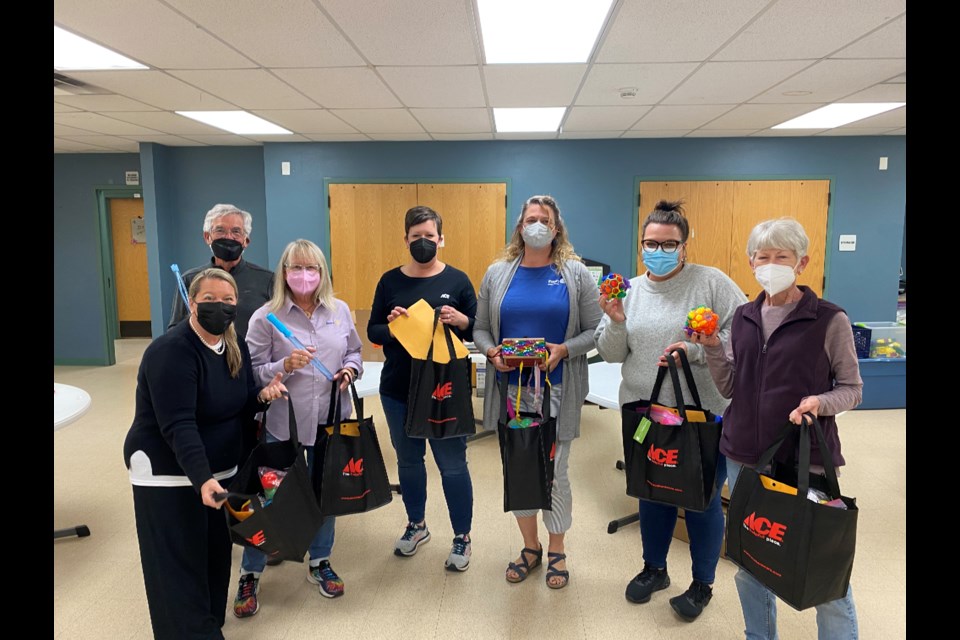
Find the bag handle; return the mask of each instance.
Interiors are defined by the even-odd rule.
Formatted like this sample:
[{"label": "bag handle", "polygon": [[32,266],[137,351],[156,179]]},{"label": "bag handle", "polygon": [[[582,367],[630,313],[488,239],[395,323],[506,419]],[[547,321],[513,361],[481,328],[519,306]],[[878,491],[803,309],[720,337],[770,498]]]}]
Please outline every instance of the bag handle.
[{"label": "bag handle", "polygon": [[[500,421],[506,424],[507,420],[508,380],[509,376],[498,371],[497,378],[501,401],[500,404]],[[541,417],[544,422],[548,421],[551,417],[551,406],[550,399],[552,388],[549,384],[544,389],[542,394]],[[519,417],[520,409],[519,405],[514,409]],[[540,371],[537,367],[533,372],[535,375],[539,375]],[[518,386],[523,387],[518,382]]]},{"label": "bag handle", "polygon": [[[797,467],[798,479],[797,483],[798,496],[805,500],[809,486],[811,445],[811,425],[820,445],[822,461],[829,489],[832,493],[832,498],[840,498],[840,491],[836,469],[832,459],[832,453],[826,444],[820,422],[810,413],[803,413],[800,429],[799,448],[799,459]],[[792,431],[797,425],[787,421],[777,438],[761,456],[753,468],[758,474],[762,474],[768,465],[770,465],[775,455]]]},{"label": "bag handle", "polygon": [[[327,421],[323,427],[334,426],[334,435],[339,435],[342,422],[341,395],[338,381],[334,380],[331,385],[331,395],[330,397]],[[358,421],[362,420],[363,405],[362,401],[359,397],[352,379],[349,386],[351,393],[353,405]],[[315,444],[320,441],[320,430],[318,427]]]},{"label": "bag handle", "polygon": [[703,408],[693,374],[685,348],[679,348],[674,351],[679,354],[681,364],[687,384],[696,408],[702,410]]},{"label": "bag handle", "polygon": [[[292,401],[288,392],[284,391],[281,395],[287,402],[288,410],[288,426],[289,440],[295,452],[299,447],[300,443],[296,417]],[[265,442],[266,434],[266,415],[271,405],[267,405],[263,412],[264,416],[264,420],[260,441],[261,443]]]},{"label": "bag handle", "polygon": [[[427,355],[427,361],[433,361],[434,345],[433,337],[435,334],[440,318],[440,307],[434,308],[434,318],[433,329]],[[457,359],[455,353],[455,348],[453,344],[451,330],[448,325],[442,324],[446,344],[450,361]]]},{"label": "bag handle", "polygon": [[687,419],[684,398],[673,354],[683,349],[676,349],[667,355],[666,359],[667,363],[667,367],[658,367],[658,372],[656,381],[650,399],[646,414],[648,418],[653,404],[657,403],[662,384],[668,372],[670,374],[674,389],[674,394],[678,412],[685,422]]}]

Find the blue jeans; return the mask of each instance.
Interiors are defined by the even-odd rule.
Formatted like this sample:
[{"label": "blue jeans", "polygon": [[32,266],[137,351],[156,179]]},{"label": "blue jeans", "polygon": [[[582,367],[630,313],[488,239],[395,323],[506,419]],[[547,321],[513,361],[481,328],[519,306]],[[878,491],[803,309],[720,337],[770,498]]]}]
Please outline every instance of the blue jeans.
[{"label": "blue jeans", "polygon": [[[309,557],[310,561],[329,558],[334,544],[335,530],[335,517],[325,517],[322,522],[321,526],[309,547]],[[264,553],[250,547],[244,547],[241,563],[241,573],[262,573],[265,569],[267,557]],[[306,451],[308,468],[312,474],[314,457],[314,446],[306,446]],[[265,434],[265,442],[278,442],[277,438],[268,431]]]},{"label": "blue jeans", "polygon": [[[778,640],[777,625],[776,596],[750,574],[740,568],[735,576],[735,580],[741,603],[746,628],[745,635],[748,640]],[[819,640],[855,640],[859,637],[857,616],[851,588],[848,587],[847,595],[842,598],[816,606],[816,614]],[[732,492],[743,465],[733,461],[727,460],[729,482]]]},{"label": "blue jeans", "polygon": [[[408,404],[381,394],[381,403],[387,420],[392,443],[397,453],[399,482],[408,520],[415,523],[424,522],[427,493],[427,479],[424,459],[427,439],[407,437],[404,427]],[[466,437],[429,440],[434,459],[440,471],[443,489],[451,523],[455,535],[470,533],[472,522],[473,490],[466,459]]]},{"label": "blue jeans", "polygon": [[[727,475],[727,469],[724,457],[719,455],[715,479],[717,493],[704,512],[685,511],[685,521],[689,537],[693,579],[709,585],[713,584],[722,546],[725,527],[720,492]],[[666,568],[666,560],[678,516],[678,507],[641,500],[639,508],[640,526],[644,562],[654,568]]]}]

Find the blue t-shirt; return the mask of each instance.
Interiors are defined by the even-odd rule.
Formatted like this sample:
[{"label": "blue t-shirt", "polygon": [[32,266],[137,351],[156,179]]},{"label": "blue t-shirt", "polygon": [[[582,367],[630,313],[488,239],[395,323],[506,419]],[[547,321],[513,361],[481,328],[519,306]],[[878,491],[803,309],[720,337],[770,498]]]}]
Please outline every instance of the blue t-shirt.
[{"label": "blue t-shirt", "polygon": [[[543,337],[549,343],[558,344],[564,342],[569,318],[569,293],[561,273],[552,265],[541,267],[527,267],[519,266],[503,298],[500,309],[500,338],[528,338]],[[562,360],[550,375],[550,381],[553,385],[562,383]],[[512,371],[509,380],[510,384],[518,384],[519,376],[518,371]],[[528,366],[523,367],[524,384],[528,379]]]}]

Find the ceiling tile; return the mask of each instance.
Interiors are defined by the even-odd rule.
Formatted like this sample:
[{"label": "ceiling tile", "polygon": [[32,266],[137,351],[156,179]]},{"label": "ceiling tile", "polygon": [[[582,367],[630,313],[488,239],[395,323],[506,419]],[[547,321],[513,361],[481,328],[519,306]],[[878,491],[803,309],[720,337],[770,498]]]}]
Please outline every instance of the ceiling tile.
[{"label": "ceiling tile", "polygon": [[[326,17],[316,3],[310,0],[284,0],[280,3],[258,0],[164,0],[169,4],[227,43],[264,67],[307,67],[364,65],[364,61],[351,45]],[[256,37],[251,37],[251,25],[256,25]]]},{"label": "ceiling tile", "polygon": [[899,18],[834,54],[830,58],[906,58],[906,16],[904,15]]},{"label": "ceiling tile", "polygon": [[450,108],[469,107],[484,107],[486,103],[484,99],[479,70],[476,66],[468,66],[452,67],[378,67],[377,71],[406,107]]},{"label": "ceiling tile", "polygon": [[671,130],[633,130],[625,132],[622,137],[625,138],[680,138],[690,133],[690,129],[675,129]]},{"label": "ceiling tile", "polygon": [[560,132],[559,139],[616,139],[622,137],[623,130],[586,131],[569,131],[565,130]]},{"label": "ceiling tile", "polygon": [[890,129],[904,127],[906,126],[906,113],[907,107],[905,106],[892,110],[867,118],[845,125],[844,128],[881,128]]},{"label": "ceiling tile", "polygon": [[655,106],[632,128],[636,130],[670,130],[695,129],[726,112],[732,109],[731,105],[691,105],[687,106]]},{"label": "ceiling tile", "polygon": [[735,129],[715,130],[700,129],[690,132],[684,137],[708,137],[712,138],[727,137],[733,138],[749,136],[757,131],[756,129]]},{"label": "ceiling tile", "polygon": [[867,102],[906,102],[907,95],[905,83],[888,83],[884,84],[878,84],[864,90],[845,97],[837,102],[844,103]]},{"label": "ceiling tile", "polygon": [[852,136],[868,136],[883,135],[892,130],[888,127],[874,127],[854,128],[847,126],[824,131],[817,134],[817,137]]},{"label": "ceiling tile", "polygon": [[223,134],[222,130],[175,113],[165,112],[115,112],[110,114],[110,117],[154,130],[150,133],[160,132],[168,134],[207,134],[216,135]]},{"label": "ceiling tile", "polygon": [[[906,60],[831,60],[821,61],[778,84],[750,101],[754,103],[798,102],[815,102],[824,103],[836,101],[850,94],[867,88],[877,83],[882,82],[906,70]],[[811,94],[800,96],[784,96],[785,92],[811,91]]]},{"label": "ceiling tile", "polygon": [[401,3],[394,0],[323,0],[322,4],[327,13],[347,34],[363,55],[374,65],[454,65],[478,63],[474,36],[475,31],[468,9],[473,3],[447,0],[407,0]]},{"label": "ceiling tile", "polygon": [[87,135],[93,134],[98,132],[92,130],[69,126],[57,123],[55,119],[53,129],[54,136],[64,136]]},{"label": "ceiling tile", "polygon": [[904,127],[905,128],[894,130],[896,131],[891,131],[883,135],[906,135],[906,128]]},{"label": "ceiling tile", "polygon": [[622,106],[625,101],[620,96],[620,89],[629,87],[637,89],[637,96],[629,101],[634,104],[651,105],[660,102],[664,96],[680,84],[698,65],[694,63],[664,63],[662,64],[599,64],[592,67],[576,101],[576,105],[597,105]]},{"label": "ceiling tile", "polygon": [[808,129],[804,130],[792,129],[763,129],[754,133],[749,137],[805,137],[814,136],[825,130],[812,130]]},{"label": "ceiling tile", "polygon": [[562,127],[563,132],[574,131],[604,131],[617,130],[621,132],[628,129],[650,110],[649,106],[598,106],[582,107],[578,106],[570,108]]},{"label": "ceiling tile", "polygon": [[487,109],[480,108],[476,109],[411,109],[411,113],[423,126],[429,133],[475,133],[492,132],[490,115]]},{"label": "ceiling tile", "polygon": [[803,114],[807,113],[815,109],[816,105],[797,104],[785,105],[780,104],[758,105],[749,104],[738,106],[725,114],[704,125],[701,130],[706,129],[749,129],[756,130],[771,127]]},{"label": "ceiling tile", "polygon": [[60,138],[54,137],[54,152],[106,152],[115,150],[100,146],[86,143],[64,138]]},{"label": "ceiling tile", "polygon": [[353,134],[337,133],[331,133],[329,134],[304,134],[312,141],[330,142],[339,141],[370,141],[370,138],[364,134],[357,133]]},{"label": "ceiling tile", "polygon": [[111,149],[132,152],[139,152],[139,147],[136,141],[123,137],[104,135],[85,135],[83,136],[62,136],[61,139],[67,139],[86,144],[105,147]]},{"label": "ceiling tile", "polygon": [[423,129],[406,109],[355,109],[351,110],[335,110],[331,112],[352,125],[358,130],[366,134],[381,133],[422,133]]},{"label": "ceiling tile", "polygon": [[173,135],[163,134],[157,135],[143,135],[130,138],[136,141],[144,143],[155,143],[167,146],[205,146],[205,144],[200,142]]},{"label": "ceiling tile", "polygon": [[469,140],[493,140],[493,133],[465,133],[451,134],[433,133],[432,135],[435,140],[444,141]]},{"label": "ceiling tile", "polygon": [[77,95],[73,96],[62,96],[56,99],[56,102],[86,111],[103,112],[126,111],[157,111],[157,108],[119,95]]},{"label": "ceiling tile", "polygon": [[483,71],[489,104],[493,107],[547,107],[568,105],[572,101],[587,68],[586,64],[531,64],[505,65],[483,65]]},{"label": "ceiling tile", "polygon": [[774,62],[711,62],[704,65],[668,97],[664,100],[664,104],[737,104],[747,101],[809,65],[810,61],[778,61]]},{"label": "ceiling tile", "polygon": [[[603,63],[626,62],[650,62],[701,61],[706,59],[769,4],[769,0],[739,0],[735,2],[706,2],[702,0],[673,0],[669,2],[652,2],[648,0],[624,0],[600,50],[597,60]],[[683,47],[665,46],[679,25],[683,26]]]},{"label": "ceiling tile", "polygon": [[275,76],[264,70],[239,70],[187,71],[171,71],[170,73],[191,85],[234,104],[243,109],[300,109],[317,107],[312,101]]},{"label": "ceiling tile", "polygon": [[205,134],[191,134],[187,137],[192,140],[213,146],[262,146],[260,143],[241,136],[230,134],[221,134],[217,135]]},{"label": "ceiling tile", "polygon": [[261,142],[308,142],[311,140],[303,135],[275,134],[257,135],[255,134],[247,134],[244,137]]},{"label": "ceiling tile", "polygon": [[753,22],[715,56],[713,60],[763,60],[818,59],[825,57],[844,47],[906,11],[906,0],[872,0],[863,6],[834,0],[779,0]]},{"label": "ceiling tile", "polygon": [[99,86],[130,98],[168,110],[234,110],[236,106],[197,89],[163,72],[146,70],[147,71],[100,71],[70,72],[70,76],[82,81]]},{"label": "ceiling tile", "polygon": [[60,113],[54,114],[54,123],[85,129],[91,132],[107,134],[125,135],[148,134],[155,134],[157,131],[105,116],[93,113],[80,112],[78,113]]},{"label": "ceiling tile", "polygon": [[429,141],[433,139],[429,134],[425,133],[420,134],[410,133],[371,133],[370,138],[377,141]]},{"label": "ceiling tile", "polygon": [[361,67],[329,69],[275,69],[275,74],[325,108],[355,109],[390,108],[403,106],[371,69]]},{"label": "ceiling tile", "polygon": [[55,98],[53,105],[53,109],[54,113],[59,113],[74,112],[81,110],[61,103],[59,103]]},{"label": "ceiling tile", "polygon": [[357,133],[354,128],[326,110],[311,109],[309,110],[255,110],[255,114],[269,121],[279,125],[291,131],[302,134],[351,133]]},{"label": "ceiling tile", "polygon": [[256,67],[255,63],[239,53],[164,3],[151,0],[58,0],[54,4],[54,24],[150,66],[164,69],[225,68]]}]

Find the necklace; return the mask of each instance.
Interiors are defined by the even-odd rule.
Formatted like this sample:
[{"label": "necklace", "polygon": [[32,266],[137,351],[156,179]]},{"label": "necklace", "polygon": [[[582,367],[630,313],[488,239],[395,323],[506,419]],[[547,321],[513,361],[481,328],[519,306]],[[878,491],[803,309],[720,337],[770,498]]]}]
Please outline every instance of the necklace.
[{"label": "necklace", "polygon": [[224,352],[225,346],[222,336],[214,345],[209,345],[193,324],[193,316],[191,316],[189,320],[190,327],[205,346],[218,355],[220,355]]}]

